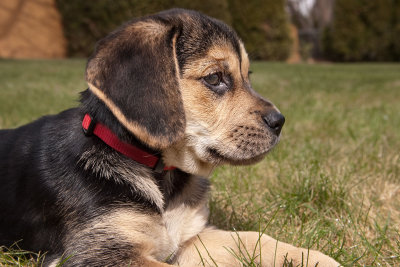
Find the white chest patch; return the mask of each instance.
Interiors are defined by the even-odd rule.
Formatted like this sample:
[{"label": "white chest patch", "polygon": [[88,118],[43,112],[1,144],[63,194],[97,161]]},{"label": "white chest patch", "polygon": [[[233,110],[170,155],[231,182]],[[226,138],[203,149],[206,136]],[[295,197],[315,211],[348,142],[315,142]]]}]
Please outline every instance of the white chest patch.
[{"label": "white chest patch", "polygon": [[205,203],[201,205],[197,205],[192,207],[181,202],[179,203],[171,203],[167,208],[163,214],[163,221],[173,246],[177,251],[182,244],[198,234],[206,227],[207,222],[209,213]]}]

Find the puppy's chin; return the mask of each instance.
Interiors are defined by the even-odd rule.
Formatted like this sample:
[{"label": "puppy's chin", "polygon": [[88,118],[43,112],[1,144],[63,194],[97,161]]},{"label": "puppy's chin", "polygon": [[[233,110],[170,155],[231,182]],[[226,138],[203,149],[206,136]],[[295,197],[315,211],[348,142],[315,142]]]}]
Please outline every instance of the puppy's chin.
[{"label": "puppy's chin", "polygon": [[273,145],[271,148],[264,152],[256,155],[246,156],[241,157],[238,155],[230,155],[224,154],[218,150],[214,148],[208,148],[207,151],[208,156],[206,160],[217,166],[226,164],[233,165],[249,165],[254,164],[263,160],[266,155],[273,147]]},{"label": "puppy's chin", "polygon": [[266,131],[261,134],[245,133],[241,133],[240,136],[230,135],[226,135],[222,138],[219,136],[204,136],[200,138],[191,137],[194,144],[196,155],[203,161],[208,162],[216,166],[225,164],[236,165],[246,165],[253,164],[262,160],[270,150],[272,150],[279,141],[279,136]]},{"label": "puppy's chin", "polygon": [[248,165],[256,163],[262,160],[265,156],[267,152],[250,158],[245,158],[239,159],[241,158],[235,158],[227,156],[224,155],[214,148],[208,148],[207,151],[208,155],[207,160],[215,165],[222,165],[226,164],[233,165]]}]

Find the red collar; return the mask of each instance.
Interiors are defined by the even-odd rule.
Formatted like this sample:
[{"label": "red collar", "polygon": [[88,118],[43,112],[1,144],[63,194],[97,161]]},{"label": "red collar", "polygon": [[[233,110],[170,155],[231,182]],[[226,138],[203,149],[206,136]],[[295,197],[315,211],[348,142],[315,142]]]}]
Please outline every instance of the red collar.
[{"label": "red collar", "polygon": [[115,150],[121,153],[135,161],[139,163],[147,166],[154,169],[154,171],[158,172],[162,172],[164,170],[172,170],[176,168],[172,166],[165,166],[161,158],[151,154],[139,148],[127,143],[120,140],[109,128],[102,124],[93,120],[89,114],[86,114],[83,119],[82,124],[83,129],[86,136],[89,136],[93,134],[100,138],[102,141]]}]

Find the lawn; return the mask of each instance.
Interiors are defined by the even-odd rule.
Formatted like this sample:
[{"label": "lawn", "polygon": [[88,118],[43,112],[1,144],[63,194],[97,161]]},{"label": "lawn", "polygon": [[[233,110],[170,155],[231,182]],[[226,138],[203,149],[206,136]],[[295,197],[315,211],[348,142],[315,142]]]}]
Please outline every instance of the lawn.
[{"label": "lawn", "polygon": [[[296,245],[320,250],[347,266],[400,266],[400,65],[390,64],[341,64],[289,65],[281,63],[254,62],[252,66],[252,85],[258,92],[275,103],[286,117],[280,144],[261,163],[246,167],[235,167],[227,166],[218,168],[212,176],[213,189],[210,202],[211,222],[221,228],[232,230],[258,230],[265,227],[268,234],[276,238]],[[76,106],[80,92],[86,88],[84,80],[85,60],[39,61],[15,61],[1,60],[0,65],[0,128],[16,127],[45,114],[57,112],[69,107]],[[11,260],[4,251],[0,261]]]}]

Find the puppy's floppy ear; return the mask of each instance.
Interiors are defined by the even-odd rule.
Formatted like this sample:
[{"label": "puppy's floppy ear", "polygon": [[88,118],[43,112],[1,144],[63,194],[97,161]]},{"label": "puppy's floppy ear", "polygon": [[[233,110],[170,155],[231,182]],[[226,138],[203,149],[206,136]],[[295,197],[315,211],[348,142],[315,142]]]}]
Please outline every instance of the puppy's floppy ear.
[{"label": "puppy's floppy ear", "polygon": [[92,92],[104,102],[118,120],[122,124],[142,142],[156,149],[162,149],[167,147],[183,137],[185,128],[185,116],[179,88],[179,72],[176,54],[176,40],[179,34],[178,28],[163,22],[148,18],[128,23],[98,42],[96,50],[87,63],[86,74],[86,79]]}]

